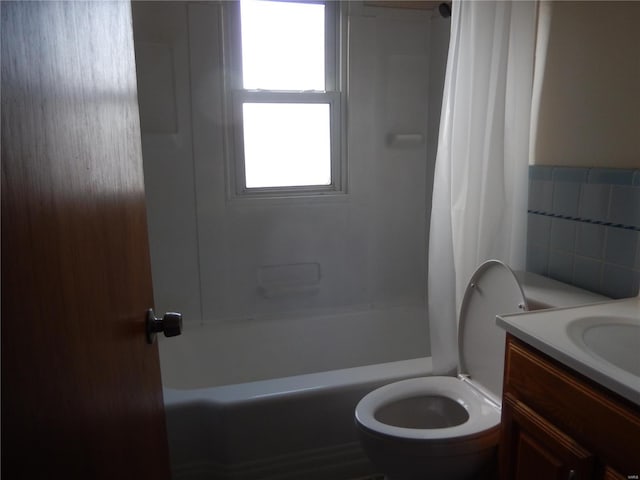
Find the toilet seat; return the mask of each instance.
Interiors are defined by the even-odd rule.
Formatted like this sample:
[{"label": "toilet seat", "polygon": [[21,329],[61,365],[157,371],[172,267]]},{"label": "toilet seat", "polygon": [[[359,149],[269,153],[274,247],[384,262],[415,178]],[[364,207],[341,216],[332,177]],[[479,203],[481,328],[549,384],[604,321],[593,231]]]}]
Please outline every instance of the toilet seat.
[{"label": "toilet seat", "polygon": [[461,376],[468,377],[473,385],[500,404],[503,389],[504,351],[506,332],[496,325],[496,315],[528,311],[527,301],[521,285],[514,272],[505,264],[496,260],[488,260],[479,266],[471,277],[467,285],[460,309],[458,327],[458,372]]},{"label": "toilet seat", "polygon": [[[360,425],[374,433],[405,439],[424,440],[440,440],[444,441],[454,439],[460,440],[480,436],[485,434],[498,426],[500,422],[500,410],[498,406],[462,380],[455,377],[434,376],[410,379],[396,382],[377,389],[365,396],[356,407],[356,419]],[[396,401],[419,396],[439,396],[447,398],[458,403],[467,411],[469,418],[461,424],[450,427],[440,428],[407,428],[386,424],[376,419],[375,414],[381,407]]]}]

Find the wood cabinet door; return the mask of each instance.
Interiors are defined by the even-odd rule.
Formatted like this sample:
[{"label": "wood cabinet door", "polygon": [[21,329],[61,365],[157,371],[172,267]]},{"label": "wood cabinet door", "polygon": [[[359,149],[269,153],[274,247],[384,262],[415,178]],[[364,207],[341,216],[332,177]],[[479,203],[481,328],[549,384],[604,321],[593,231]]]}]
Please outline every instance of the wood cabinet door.
[{"label": "wood cabinet door", "polygon": [[152,299],[130,4],[126,2],[5,2],[0,3],[1,21],[2,293],[2,479],[140,479],[169,480],[170,474],[157,345],[145,344],[145,310],[152,306]]},{"label": "wood cabinet door", "polygon": [[638,476],[633,474],[627,475],[623,475],[617,471],[612,468],[607,466],[604,470],[602,477],[603,480],[629,480],[637,477]]},{"label": "wood cabinet door", "polygon": [[502,413],[502,428],[500,449],[501,465],[501,479],[506,480],[585,480],[594,478],[594,457],[573,440],[522,403],[507,395],[503,400]]}]

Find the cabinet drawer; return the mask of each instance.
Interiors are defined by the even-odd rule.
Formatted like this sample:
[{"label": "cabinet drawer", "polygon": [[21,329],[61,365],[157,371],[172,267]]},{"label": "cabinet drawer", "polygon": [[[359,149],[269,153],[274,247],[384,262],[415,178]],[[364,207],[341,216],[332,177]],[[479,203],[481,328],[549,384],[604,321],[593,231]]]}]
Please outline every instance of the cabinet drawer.
[{"label": "cabinet drawer", "polygon": [[504,393],[521,400],[537,413],[574,438],[578,438],[585,447],[607,464],[614,465],[624,474],[637,474],[640,470],[640,409],[619,399],[613,394],[582,378],[557,362],[532,349],[508,334],[506,351]]}]

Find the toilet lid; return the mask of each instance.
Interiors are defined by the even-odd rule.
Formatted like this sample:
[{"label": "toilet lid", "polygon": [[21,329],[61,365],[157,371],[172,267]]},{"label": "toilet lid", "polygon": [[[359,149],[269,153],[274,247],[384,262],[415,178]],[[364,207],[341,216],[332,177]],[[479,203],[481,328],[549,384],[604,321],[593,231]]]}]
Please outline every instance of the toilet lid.
[{"label": "toilet lid", "polygon": [[522,288],[513,271],[501,261],[490,260],[480,265],[472,276],[467,286],[460,311],[458,331],[459,363],[459,373],[469,377],[472,382],[488,392],[497,400],[501,399],[504,362],[505,338],[505,331],[496,325],[496,315],[521,312],[527,309],[526,303]]}]

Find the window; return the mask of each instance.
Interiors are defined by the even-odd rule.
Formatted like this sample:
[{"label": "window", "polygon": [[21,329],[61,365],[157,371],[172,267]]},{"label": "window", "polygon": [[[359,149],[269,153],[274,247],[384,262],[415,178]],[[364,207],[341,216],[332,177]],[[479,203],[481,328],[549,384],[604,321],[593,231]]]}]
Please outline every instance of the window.
[{"label": "window", "polygon": [[253,194],[313,194],[343,191],[341,132],[342,126],[340,79],[339,1],[241,0],[226,5],[230,29],[227,39],[226,87],[228,112],[230,116],[227,151],[231,175],[232,190],[236,195]]}]

